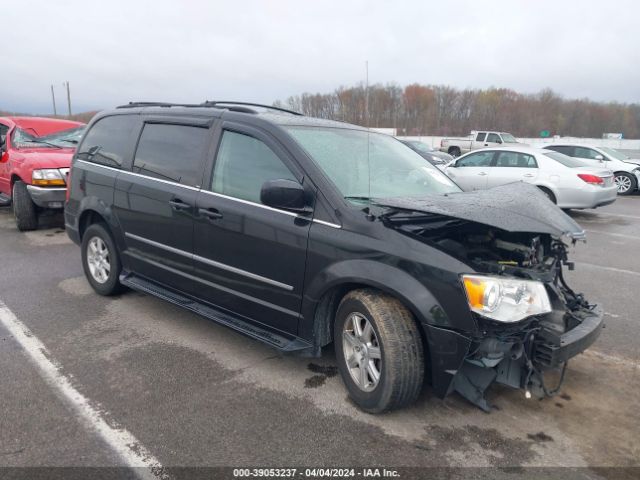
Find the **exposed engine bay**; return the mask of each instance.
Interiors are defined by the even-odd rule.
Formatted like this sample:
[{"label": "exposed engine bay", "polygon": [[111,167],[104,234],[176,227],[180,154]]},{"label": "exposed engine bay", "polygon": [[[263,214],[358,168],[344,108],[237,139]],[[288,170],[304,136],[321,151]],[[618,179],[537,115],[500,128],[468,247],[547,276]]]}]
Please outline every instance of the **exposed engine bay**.
[{"label": "exposed engine bay", "polygon": [[[532,316],[513,322],[493,320],[480,314],[476,315],[477,333],[471,339],[470,347],[454,378],[450,391],[454,390],[486,412],[492,409],[485,396],[485,391],[494,382],[525,390],[526,398],[552,396],[558,393],[563,381],[569,358],[583,351],[598,337],[602,326],[602,312],[569,287],[563,276],[563,268],[573,269],[574,265],[567,260],[568,245],[558,238],[548,233],[511,232],[485,224],[438,214],[404,210],[392,210],[380,216],[385,225],[426,243],[469,265],[476,272],[497,276],[542,282],[550,303],[548,313]],[[560,375],[552,387],[545,380],[545,371],[554,370]]]}]

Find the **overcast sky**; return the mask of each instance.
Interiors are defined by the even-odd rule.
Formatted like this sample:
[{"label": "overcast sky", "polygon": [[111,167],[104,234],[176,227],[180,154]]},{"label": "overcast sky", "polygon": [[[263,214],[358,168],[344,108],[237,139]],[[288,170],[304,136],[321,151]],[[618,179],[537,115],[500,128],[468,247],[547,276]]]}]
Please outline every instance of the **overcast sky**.
[{"label": "overcast sky", "polygon": [[277,0],[236,0],[216,1],[194,0],[92,0],[0,0],[0,110],[51,113],[50,85],[54,84],[59,111],[65,110],[62,82],[70,81],[74,111],[107,108],[133,100],[199,102],[208,99],[240,100],[267,103],[305,92],[328,92],[341,85],[352,85],[364,80],[366,59],[369,63],[370,83],[445,84],[461,88],[506,87],[527,93],[550,87],[567,98],[584,97],[605,101],[640,102],[640,1],[558,0],[455,1]]}]

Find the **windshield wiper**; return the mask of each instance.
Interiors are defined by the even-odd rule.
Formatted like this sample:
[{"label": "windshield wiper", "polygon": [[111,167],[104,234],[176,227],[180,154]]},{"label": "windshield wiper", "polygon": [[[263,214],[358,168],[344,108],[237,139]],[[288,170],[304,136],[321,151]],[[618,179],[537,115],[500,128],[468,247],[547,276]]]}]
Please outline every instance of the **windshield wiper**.
[{"label": "windshield wiper", "polygon": [[373,199],[371,197],[365,196],[353,196],[349,195],[344,197],[347,200],[349,200],[366,201],[371,202]]},{"label": "windshield wiper", "polygon": [[60,139],[60,141],[62,141],[74,144],[78,144],[79,142],[78,140],[68,139]]},{"label": "windshield wiper", "polygon": [[63,147],[59,145],[45,141],[36,139],[30,139],[23,143],[36,143],[48,145],[59,149],[62,149]]}]

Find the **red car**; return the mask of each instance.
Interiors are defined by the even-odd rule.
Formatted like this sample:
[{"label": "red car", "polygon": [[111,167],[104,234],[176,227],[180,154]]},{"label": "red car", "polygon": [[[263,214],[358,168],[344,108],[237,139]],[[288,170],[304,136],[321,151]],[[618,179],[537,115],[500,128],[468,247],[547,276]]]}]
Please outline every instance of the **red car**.
[{"label": "red car", "polygon": [[0,117],[0,205],[8,205],[12,203],[18,229],[22,231],[35,229],[38,225],[38,216],[41,211],[48,209],[62,209],[65,201],[68,175],[73,153],[84,128],[84,124],[73,121],[33,117]]}]

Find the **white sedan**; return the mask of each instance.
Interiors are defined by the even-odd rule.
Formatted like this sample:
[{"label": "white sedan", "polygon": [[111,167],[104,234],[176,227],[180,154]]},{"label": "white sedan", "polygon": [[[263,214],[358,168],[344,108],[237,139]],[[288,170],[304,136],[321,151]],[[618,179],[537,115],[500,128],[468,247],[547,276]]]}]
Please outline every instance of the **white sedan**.
[{"label": "white sedan", "polygon": [[554,151],[527,147],[510,147],[503,148],[492,148],[473,151],[456,159],[441,169],[465,191],[486,189],[509,183],[521,181],[538,186],[549,198],[561,208],[566,209],[574,208],[579,209],[594,208],[612,203],[616,200],[617,190],[612,171],[605,168],[589,166],[582,161]]}]

